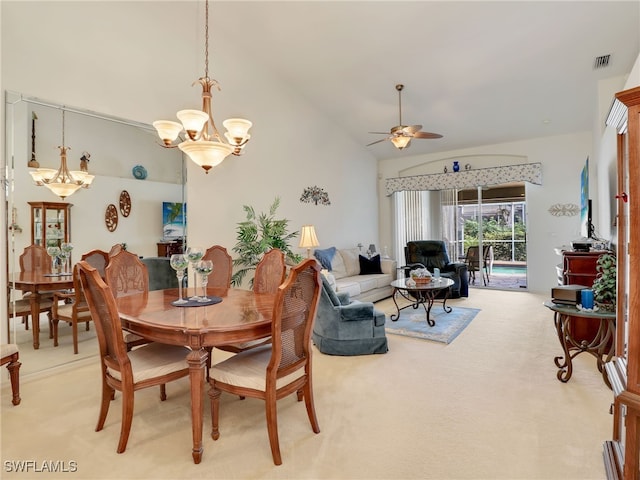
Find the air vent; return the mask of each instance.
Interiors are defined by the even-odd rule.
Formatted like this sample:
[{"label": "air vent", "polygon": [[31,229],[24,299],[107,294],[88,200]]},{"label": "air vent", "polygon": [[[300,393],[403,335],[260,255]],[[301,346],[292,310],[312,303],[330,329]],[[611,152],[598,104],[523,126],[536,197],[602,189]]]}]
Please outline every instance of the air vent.
[{"label": "air vent", "polygon": [[593,69],[599,69],[606,68],[609,64],[610,59],[610,55],[603,55],[595,58]]}]

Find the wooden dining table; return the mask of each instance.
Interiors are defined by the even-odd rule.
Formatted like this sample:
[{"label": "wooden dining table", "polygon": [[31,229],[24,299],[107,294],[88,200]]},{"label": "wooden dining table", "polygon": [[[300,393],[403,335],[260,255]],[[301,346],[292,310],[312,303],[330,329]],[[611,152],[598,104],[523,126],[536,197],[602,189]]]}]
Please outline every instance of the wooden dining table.
[{"label": "wooden dining table", "polygon": [[[171,289],[151,291],[147,293],[120,297],[116,299],[123,328],[130,332],[156,342],[190,347],[191,351],[186,358],[189,368],[191,397],[193,446],[192,451],[193,461],[197,464],[201,462],[203,451],[202,437],[203,425],[203,401],[205,378],[205,370],[208,354],[207,347],[212,347],[264,338],[271,334],[271,321],[275,298],[275,294],[258,294],[248,290],[207,288],[207,295],[219,297],[223,300],[216,304],[205,306],[175,306],[171,303],[178,298],[178,289]],[[189,297],[189,289],[184,291],[184,296]]]},{"label": "wooden dining table", "polygon": [[31,293],[28,296],[30,302],[32,323],[33,348],[38,350],[40,345],[39,338],[40,327],[39,325],[40,303],[43,293],[45,293],[73,288],[73,276],[70,274],[56,274],[46,273],[39,271],[26,271],[18,273],[10,273],[8,282],[9,288],[22,291],[24,293]]}]

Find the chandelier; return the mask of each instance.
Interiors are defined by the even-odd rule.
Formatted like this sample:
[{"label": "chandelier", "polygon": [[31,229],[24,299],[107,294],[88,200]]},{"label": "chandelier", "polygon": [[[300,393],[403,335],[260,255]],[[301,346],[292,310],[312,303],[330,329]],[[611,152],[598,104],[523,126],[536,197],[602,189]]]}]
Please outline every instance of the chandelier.
[{"label": "chandelier", "polygon": [[[176,146],[182,151],[188,155],[190,159],[200,166],[208,173],[211,168],[217,166],[230,154],[238,156],[242,154],[242,150],[251,137],[248,131],[253,124],[248,120],[237,118],[226,119],[222,124],[227,130],[222,138],[213,120],[211,104],[211,93],[212,87],[216,87],[219,92],[220,87],[217,81],[209,77],[209,30],[208,26],[209,10],[209,4],[206,0],[205,5],[205,75],[192,84],[200,83],[202,87],[202,110],[181,110],[176,114],[181,123],[163,120],[155,121],[153,125],[167,148],[174,148],[173,142],[179,137],[182,141]],[[184,139],[180,136],[186,134]]]},{"label": "chandelier", "polygon": [[62,112],[62,145],[57,147],[60,149],[60,165],[58,169],[41,168],[37,168],[30,173],[35,184],[39,186],[44,186],[48,188],[63,200],[74,193],[81,188],[88,188],[94,179],[94,175],[89,174],[86,165],[89,155],[85,152],[82,158],[80,171],[69,171],[67,164],[67,151],[71,149],[65,145],[65,110],[63,107]]}]

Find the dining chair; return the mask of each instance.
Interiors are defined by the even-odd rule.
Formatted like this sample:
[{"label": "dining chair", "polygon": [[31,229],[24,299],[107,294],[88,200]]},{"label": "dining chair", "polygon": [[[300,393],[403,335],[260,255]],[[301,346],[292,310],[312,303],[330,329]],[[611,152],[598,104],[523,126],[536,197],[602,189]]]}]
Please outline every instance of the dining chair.
[{"label": "dining chair", "polygon": [[111,247],[109,252],[108,253],[109,257],[113,256],[124,250],[123,249],[122,244],[118,243],[116,243]]},{"label": "dining chair", "polygon": [[279,287],[272,315],[272,343],[240,353],[212,366],[210,373],[210,388],[209,393],[211,404],[212,428],[212,438],[217,441],[220,436],[219,428],[220,398],[222,391],[236,395],[263,399],[265,404],[268,434],[273,460],[277,466],[282,463],[278,437],[277,400],[296,392],[299,401],[304,399],[309,420],[314,433],[320,433],[313,400],[311,334],[316,313],[321,289],[320,266],[315,259],[306,259],[292,269],[285,283]]},{"label": "dining chair", "polygon": [[230,288],[233,264],[232,258],[228,253],[225,247],[218,245],[214,245],[206,250],[202,260],[211,260],[213,264],[213,269],[208,279],[208,287],[213,288]]},{"label": "dining chair", "polygon": [[74,354],[78,354],[78,323],[85,322],[86,326],[86,331],[89,331],[89,323],[92,319],[80,282],[78,267],[77,263],[73,269],[73,291],[69,293],[57,292],[54,296],[52,312],[53,338],[53,343],[54,347],[58,347],[58,325],[61,320],[71,324],[72,332]]},{"label": "dining chair", "polygon": [[46,248],[39,245],[31,245],[24,248],[23,252],[19,258],[19,264],[22,272],[31,271],[38,271],[45,274],[52,273],[52,263],[51,258],[47,252]]},{"label": "dining chair", "polygon": [[100,276],[104,279],[106,274],[105,271],[110,259],[108,252],[99,249],[95,249],[85,253],[81,256],[81,260],[85,261],[98,270]]},{"label": "dining chair", "polygon": [[253,291],[257,293],[276,293],[279,287],[284,281],[286,274],[285,254],[279,249],[273,249],[266,253],[256,267],[255,275],[253,281]]},{"label": "dining chair", "polygon": [[[255,275],[253,281],[253,291],[256,293],[268,293],[273,294],[277,293],[279,287],[283,282],[286,276],[286,272],[285,255],[280,249],[273,249],[266,253],[256,267]],[[262,339],[258,339],[246,342],[218,346],[220,350],[237,353],[266,344],[271,343],[271,337]]]},{"label": "dining chair", "polygon": [[19,371],[21,364],[19,361],[19,347],[15,344],[0,344],[0,366],[1,366],[6,364],[10,375],[10,379],[12,394],[12,401],[13,405],[19,405],[21,401],[19,390]]},{"label": "dining chair", "polygon": [[[51,258],[47,252],[46,248],[39,245],[31,245],[24,248],[23,252],[19,257],[19,263],[21,272],[35,271],[44,274],[48,274],[52,273],[52,263]],[[39,309],[40,313],[44,312],[48,313],[50,332],[50,338],[52,338],[52,325],[51,310],[54,292],[48,291],[39,292],[41,296]],[[25,329],[29,330],[29,314],[20,315],[15,316],[21,316],[25,325]],[[23,298],[28,304],[30,292],[24,295]],[[30,307],[28,307],[29,312],[30,314]]]},{"label": "dining chair", "polygon": [[[10,332],[11,328],[10,323],[10,319],[19,317],[22,318],[22,322],[25,326],[25,330],[29,330],[29,318],[31,314],[31,304],[28,295],[13,302],[10,298],[8,303],[7,330],[8,334],[7,338],[10,338]],[[52,303],[53,305],[52,297],[47,298],[41,298],[39,304],[39,313],[47,313],[50,329],[50,338],[52,338]],[[14,309],[14,303],[15,305],[15,312]]]},{"label": "dining chair", "polygon": [[99,344],[102,382],[102,391],[100,411],[96,431],[103,429],[111,401],[116,390],[122,392],[122,410],[121,429],[117,453],[125,452],[132,424],[135,390],[160,385],[160,400],[166,400],[166,391],[165,384],[188,375],[189,369],[185,359],[190,350],[186,347],[167,345],[153,342],[128,352],[123,338],[121,321],[118,312],[116,301],[111,289],[102,279],[96,269],[83,260],[78,265],[81,284],[84,289],[87,303],[95,324]]},{"label": "dining chair", "polygon": [[[125,250],[122,250],[113,256],[109,257],[109,262],[105,270],[105,282],[110,288],[115,298],[142,293],[147,295],[149,291],[149,281],[147,268],[145,264],[140,260],[138,256]],[[148,343],[149,341],[140,336],[123,331],[125,342],[129,350],[136,346]]]}]

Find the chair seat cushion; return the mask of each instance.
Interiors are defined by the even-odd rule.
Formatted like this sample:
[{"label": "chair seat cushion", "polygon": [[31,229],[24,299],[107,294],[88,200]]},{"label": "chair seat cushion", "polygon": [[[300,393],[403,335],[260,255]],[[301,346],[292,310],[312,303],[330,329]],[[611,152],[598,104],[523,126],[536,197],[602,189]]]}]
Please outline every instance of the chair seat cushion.
[{"label": "chair seat cushion", "polygon": [[17,345],[15,344],[0,344],[0,357],[3,358],[10,356],[18,352],[19,350]]},{"label": "chair seat cushion", "polygon": [[[216,381],[227,384],[262,391],[266,391],[266,370],[271,357],[272,346],[269,345],[242,352],[211,367],[210,373],[210,377]],[[276,385],[276,389],[288,384],[300,377],[304,375],[304,369],[301,368],[290,374],[277,380]]]},{"label": "chair seat cushion", "polygon": [[[63,317],[66,319],[71,319],[73,312],[73,304],[66,304],[58,306],[57,311],[58,318]],[[91,321],[91,314],[87,307],[83,307],[87,309],[86,310],[81,307],[79,308],[83,309],[77,312],[77,317],[78,321]]]},{"label": "chair seat cushion", "polygon": [[[187,347],[168,345],[157,343],[150,343],[128,352],[132,369],[134,383],[175,372],[188,369],[188,365],[186,361],[186,357],[190,351]],[[109,368],[108,373],[113,377],[119,380],[121,379],[120,372],[116,370]]]}]

